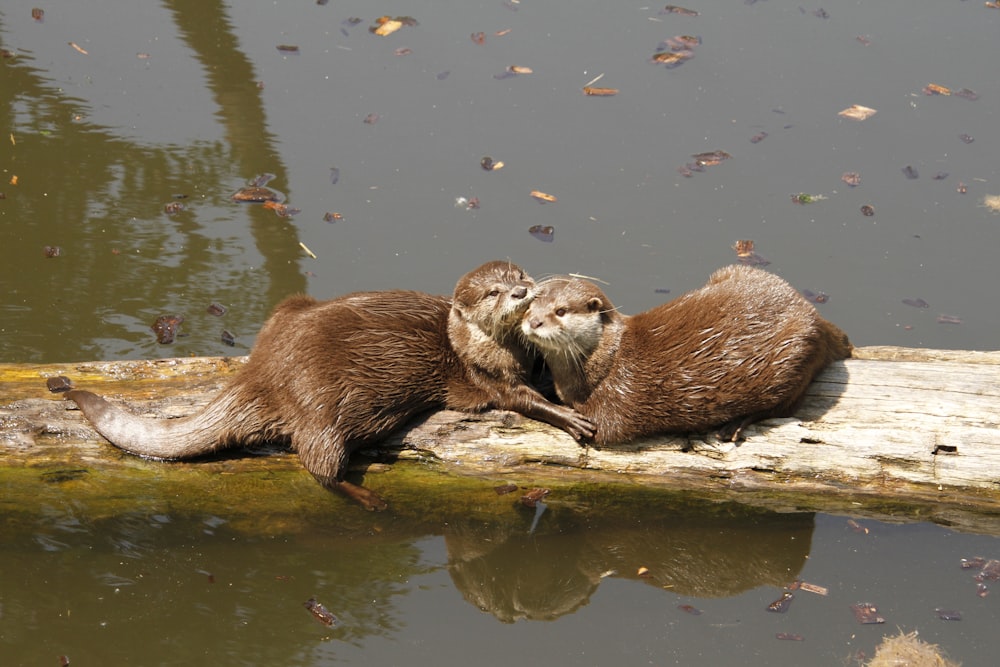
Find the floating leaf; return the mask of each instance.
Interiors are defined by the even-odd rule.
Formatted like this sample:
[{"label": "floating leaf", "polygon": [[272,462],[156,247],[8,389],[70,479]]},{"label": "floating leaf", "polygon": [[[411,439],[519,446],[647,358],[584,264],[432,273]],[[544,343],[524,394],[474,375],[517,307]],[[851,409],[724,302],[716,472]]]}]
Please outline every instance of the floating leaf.
[{"label": "floating leaf", "polygon": [[536,190],[530,191],[530,195],[541,203],[549,203],[556,202],[557,198],[555,196]]},{"label": "floating leaf", "polygon": [[852,106],[839,112],[838,115],[851,119],[861,121],[866,119],[877,113],[877,110],[859,105],[852,105]]},{"label": "floating leaf", "polygon": [[588,96],[613,96],[618,94],[620,90],[613,88],[609,88],[588,86],[583,88],[584,94]]}]

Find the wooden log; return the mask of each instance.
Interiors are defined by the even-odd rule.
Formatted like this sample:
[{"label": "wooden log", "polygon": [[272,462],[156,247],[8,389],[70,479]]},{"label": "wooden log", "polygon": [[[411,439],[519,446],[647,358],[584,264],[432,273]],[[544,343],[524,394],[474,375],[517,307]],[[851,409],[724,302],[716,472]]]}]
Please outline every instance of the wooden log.
[{"label": "wooden log", "polygon": [[[378,451],[395,461],[421,461],[447,474],[497,479],[519,475],[556,484],[586,481],[691,490],[783,511],[805,510],[924,518],[980,531],[1000,532],[1000,353],[871,347],[856,350],[855,358],[834,364],[813,383],[794,418],[768,420],[748,428],[746,440],[738,444],[717,442],[712,436],[664,437],[602,449],[580,446],[556,428],[510,413],[465,414],[447,411],[437,412],[390,436]],[[191,358],[71,364],[0,364],[0,469],[27,466],[56,469],[83,465],[125,470],[139,461],[107,445],[72,404],[46,389],[46,379],[65,375],[76,385],[125,402],[142,415],[165,418],[191,414],[207,402],[246,358]],[[296,469],[295,455],[228,459],[225,466],[229,473]],[[392,479],[383,482],[391,498]]]}]

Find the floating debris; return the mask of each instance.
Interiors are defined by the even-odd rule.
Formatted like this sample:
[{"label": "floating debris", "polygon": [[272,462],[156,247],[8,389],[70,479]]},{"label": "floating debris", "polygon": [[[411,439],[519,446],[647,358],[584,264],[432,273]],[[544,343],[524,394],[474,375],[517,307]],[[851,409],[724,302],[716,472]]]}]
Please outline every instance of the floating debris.
[{"label": "floating debris", "polygon": [[551,226],[535,225],[528,230],[531,235],[544,242],[552,242],[554,239],[554,227]]},{"label": "floating debris", "polygon": [[995,581],[1000,580],[1000,560],[990,559],[984,563],[981,570],[974,578],[978,581],[982,581],[986,580]]},{"label": "floating debris", "polygon": [[43,247],[43,256],[47,258],[55,258],[61,255],[61,246],[51,246],[47,245]]},{"label": "floating debris", "polygon": [[800,634],[783,632],[779,632],[775,634],[776,639],[782,640],[793,641],[804,641],[804,637]]},{"label": "floating debris", "polygon": [[960,181],[956,187],[956,191],[960,194],[966,194],[968,191],[967,185]]},{"label": "floating debris", "polygon": [[819,595],[823,596],[827,596],[829,592],[828,588],[818,585],[807,582],[799,582],[799,589],[805,591],[813,593]]},{"label": "floating debris", "polygon": [[875,605],[867,603],[858,603],[850,606],[857,621],[862,624],[880,624],[885,623],[885,619],[878,615],[878,611]]},{"label": "floating debris", "polygon": [[961,611],[938,608],[934,610],[936,615],[940,620],[951,621],[960,621],[962,617]]},{"label": "floating debris", "polygon": [[982,206],[986,208],[995,214],[1000,214],[1000,195],[987,195],[983,197]]},{"label": "floating debris", "polygon": [[585,86],[582,90],[585,95],[598,97],[611,96],[617,95],[620,92],[619,89],[602,87]]},{"label": "floating debris", "polygon": [[868,667],[900,666],[905,665],[935,667],[959,667],[958,664],[944,657],[937,645],[927,643],[917,638],[917,631],[905,635],[901,630],[899,635],[891,637],[884,637],[878,647],[871,661],[864,663]]},{"label": "floating debris", "polygon": [[545,488],[535,488],[526,492],[520,499],[520,503],[526,507],[531,508],[535,508],[550,492],[550,490]]},{"label": "floating debris", "polygon": [[401,16],[394,18],[387,16],[382,16],[374,20],[374,24],[368,28],[370,33],[380,36],[387,36],[399,30],[404,26],[414,26],[419,25],[417,21],[411,17],[407,16]]},{"label": "floating debris", "polygon": [[913,299],[909,298],[904,298],[906,299],[902,299],[902,303],[909,306],[924,309],[929,308],[929,304],[921,298],[917,298]]},{"label": "floating debris", "polygon": [[330,179],[331,185],[335,185],[339,182],[340,178],[340,169],[336,167],[330,167]]},{"label": "floating debris", "polygon": [[496,486],[493,489],[498,496],[502,495],[506,495],[517,490],[518,486],[512,483]]},{"label": "floating debris", "polygon": [[46,386],[49,392],[55,393],[59,393],[67,391],[73,388],[73,383],[67,376],[57,376],[55,377],[51,377],[46,380]]},{"label": "floating debris", "polygon": [[859,105],[853,105],[839,112],[838,115],[847,118],[855,120],[862,121],[877,113],[877,110]]},{"label": "floating debris", "polygon": [[406,56],[412,54],[412,49],[405,47],[399,47],[394,50],[393,53],[396,56],[401,56],[399,57]]},{"label": "floating debris", "polygon": [[172,344],[178,334],[180,324],[184,322],[184,316],[174,314],[172,315],[162,315],[156,318],[150,328],[156,335],[158,343],[163,344]]},{"label": "floating debris", "polygon": [[269,201],[280,201],[284,198],[276,192],[266,187],[266,183],[273,179],[274,175],[269,173],[265,173],[257,176],[249,182],[247,186],[242,188],[233,194],[231,198],[235,201],[246,203],[261,203]]},{"label": "floating debris", "polygon": [[303,251],[307,253],[312,259],[317,259],[317,256],[308,247],[304,242],[299,242],[299,245]]},{"label": "floating debris", "polygon": [[681,604],[677,606],[677,608],[691,615],[698,616],[703,615],[703,611],[689,604]]},{"label": "floating debris", "polygon": [[869,529],[861,525],[853,519],[848,519],[847,524],[854,532],[859,533],[869,534]]},{"label": "floating debris", "polygon": [[939,314],[936,319],[936,323],[959,325],[963,323],[962,319],[956,316],[945,314]]},{"label": "floating debris", "polygon": [[227,330],[223,330],[220,338],[222,343],[226,345],[231,347],[235,347],[235,335]]},{"label": "floating debris", "polygon": [[343,215],[337,212],[326,212],[323,217],[323,220],[328,223],[332,223],[343,219]]},{"label": "floating debris", "polygon": [[267,201],[281,201],[281,196],[273,190],[252,185],[233,192],[233,201],[244,202],[252,204],[260,204]]},{"label": "floating debris", "polygon": [[862,205],[860,209],[863,215],[867,217],[872,217],[874,214],[874,208],[870,205]]},{"label": "floating debris", "polygon": [[829,296],[823,292],[817,292],[815,293],[807,289],[803,289],[802,292],[803,297],[808,301],[815,304],[822,304],[829,301]]},{"label": "floating debris", "polygon": [[450,70],[446,70],[441,72],[436,75],[436,79],[440,81],[447,79],[450,74]]},{"label": "floating debris", "polygon": [[276,47],[279,52],[285,53],[289,53],[298,54],[300,51],[298,45],[292,45],[280,44]]},{"label": "floating debris", "polygon": [[861,175],[857,172],[852,172],[844,172],[841,177],[841,180],[849,186],[854,187],[860,185],[861,179]]},{"label": "floating debris", "polygon": [[706,152],[692,155],[697,165],[704,167],[705,166],[712,166],[720,164],[724,160],[731,159],[732,156],[726,152],[721,150],[716,150],[714,151]]},{"label": "floating debris", "polygon": [[673,51],[679,52],[686,51],[691,51],[696,47],[702,44],[702,38],[699,36],[685,35],[676,35],[659,44],[658,51],[668,48]]},{"label": "floating debris", "polygon": [[481,32],[476,32],[471,34],[471,39],[475,44],[480,45],[484,45],[486,41],[486,36],[484,32],[480,31]]},{"label": "floating debris", "polygon": [[492,171],[502,169],[505,165],[503,161],[496,161],[489,156],[485,156],[481,159],[480,164],[483,169],[487,171]]},{"label": "floating debris", "polygon": [[651,58],[652,63],[665,65],[667,69],[672,69],[679,66],[694,56],[693,51],[687,50],[682,51],[661,51],[654,54]]},{"label": "floating debris", "polygon": [[38,22],[42,22],[44,18],[44,10],[36,7],[31,9],[31,15],[34,20]]},{"label": "floating debris", "polygon": [[366,115],[363,121],[365,124],[374,125],[380,119],[380,115],[376,113],[370,113]]},{"label": "floating debris", "polygon": [[959,137],[964,143],[969,144],[973,143],[974,139],[971,135],[963,133],[964,134],[959,135]]},{"label": "floating debris", "polygon": [[766,131],[761,131],[750,138],[750,143],[756,144],[762,141],[769,135]]},{"label": "floating debris", "polygon": [[978,93],[974,92],[972,89],[964,88],[954,93],[954,96],[966,99],[972,101],[976,101],[979,97]]},{"label": "floating debris", "polygon": [[660,11],[660,14],[679,14],[679,15],[692,17],[701,15],[697,11],[674,5],[666,5],[664,9]]},{"label": "floating debris", "polygon": [[89,53],[84,49],[74,42],[68,42],[69,47],[70,46],[78,52],[84,55],[89,55]]},{"label": "floating debris", "polygon": [[557,201],[557,198],[553,195],[548,194],[537,190],[530,191],[530,196],[531,196],[541,203],[552,203]]},{"label": "floating debris", "polygon": [[642,577],[648,577],[650,573],[649,568],[644,566],[640,566],[637,571],[637,576]]},{"label": "floating debris", "polygon": [[750,240],[737,240],[732,247],[735,250],[739,263],[750,266],[767,266],[771,262],[754,251],[754,241]]},{"label": "floating debris", "polygon": [[272,210],[280,217],[290,217],[301,213],[301,209],[296,208],[272,201],[267,201],[263,203],[263,207]]},{"label": "floating debris", "polygon": [[781,596],[781,597],[771,603],[767,607],[767,611],[777,613],[785,613],[788,609],[794,597],[793,593],[785,591]]},{"label": "floating debris", "polygon": [[907,165],[902,168],[902,172],[907,179],[914,180],[919,178],[919,172],[911,165]]},{"label": "floating debris", "polygon": [[521,75],[526,74],[530,74],[534,73],[532,68],[523,66],[512,65],[507,68],[507,71],[513,74]]},{"label": "floating debris", "polygon": [[933,180],[944,180],[949,176],[949,172],[936,172],[932,177]]},{"label": "floating debris", "polygon": [[822,200],[827,199],[827,197],[823,195],[813,195],[804,193],[792,194],[790,199],[795,203],[803,205],[813,203]]},{"label": "floating debris", "polygon": [[926,95],[938,95],[949,96],[952,94],[951,90],[946,87],[931,83],[925,86],[922,91]]},{"label": "floating debris", "polygon": [[184,204],[180,202],[175,201],[167,203],[164,207],[164,211],[168,216],[173,215],[180,212],[184,210],[185,208]]},{"label": "floating debris", "polygon": [[213,302],[208,306],[207,311],[208,314],[218,317],[225,315],[228,309],[223,305],[217,302]]},{"label": "floating debris", "polygon": [[324,605],[317,601],[316,597],[312,597],[304,603],[304,607],[308,610],[317,621],[329,627],[334,627],[338,624],[338,620]]}]

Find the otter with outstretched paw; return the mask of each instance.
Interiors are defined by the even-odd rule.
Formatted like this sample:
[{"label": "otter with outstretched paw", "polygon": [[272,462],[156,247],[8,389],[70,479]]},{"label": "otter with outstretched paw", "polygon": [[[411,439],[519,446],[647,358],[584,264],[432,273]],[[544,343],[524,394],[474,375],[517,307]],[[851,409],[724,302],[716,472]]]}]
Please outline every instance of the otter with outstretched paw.
[{"label": "otter with outstretched paw", "polygon": [[535,292],[535,282],[510,262],[494,261],[477,268],[458,281],[453,299],[410,291],[358,292],[322,302],[307,296],[294,296],[280,303],[263,327],[248,360],[226,387],[197,414],[177,419],[150,419],[133,415],[90,392],[79,390],[67,392],[102,436],[124,451],[157,459],[188,459],[235,446],[287,441],[308,470],[323,486],[340,491],[370,509],[384,509],[385,503],[375,492],[342,479],[350,452],[381,439],[420,413],[445,407],[469,411],[492,409],[513,410],[562,428],[579,440],[593,435],[591,422],[568,407],[552,404],[527,384],[531,359],[520,336],[520,321]]},{"label": "otter with outstretched paw", "polygon": [[521,325],[526,339],[540,350],[551,371],[559,399],[594,422],[596,444],[620,443],[660,433],[698,433],[720,428],[719,437],[738,442],[746,425],[764,418],[791,415],[813,378],[832,361],[849,357],[852,347],[845,333],[819,315],[815,308],[782,278],[757,268],[735,265],[716,270],[705,286],[632,317],[618,313],[606,295],[593,283],[575,278],[553,278],[543,282]]}]

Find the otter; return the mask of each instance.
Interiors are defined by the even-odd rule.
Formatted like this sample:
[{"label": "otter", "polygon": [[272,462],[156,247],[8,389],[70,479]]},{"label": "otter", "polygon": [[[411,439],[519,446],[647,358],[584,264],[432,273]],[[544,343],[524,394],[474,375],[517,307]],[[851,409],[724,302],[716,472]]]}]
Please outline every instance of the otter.
[{"label": "otter", "polygon": [[764,270],[736,264],[716,271],[705,286],[632,317],[618,313],[606,295],[594,283],[574,278],[552,278],[542,283],[521,325],[526,339],[541,351],[561,401],[592,420],[596,428],[595,443],[600,445],[625,442],[660,433],[705,433],[717,428],[720,439],[740,441],[744,427],[760,419],[791,415],[813,378],[832,361],[850,357],[852,347],[845,333],[828,321],[786,281]]},{"label": "otter", "polygon": [[527,384],[531,361],[519,330],[522,317],[535,292],[535,282],[513,263],[494,260],[460,278],[453,299],[412,291],[358,292],[323,302],[302,294],[281,301],[263,327],[247,361],[225,388],[198,413],[179,419],[158,420],[134,416],[90,391],[74,390],[67,392],[100,434],[124,451],[155,459],[189,459],[239,445],[287,441],[310,473],[324,486],[343,493],[368,509],[385,509],[386,502],[372,491],[343,479],[350,452],[381,439],[421,412],[443,408],[472,411],[491,409],[513,410],[564,429],[577,440],[593,435],[591,422],[569,408],[551,403]]}]

